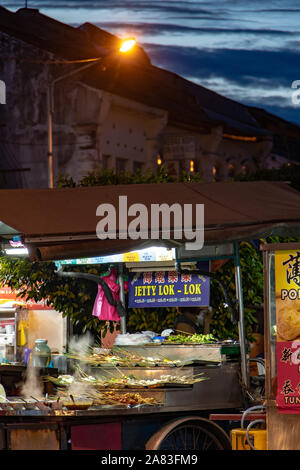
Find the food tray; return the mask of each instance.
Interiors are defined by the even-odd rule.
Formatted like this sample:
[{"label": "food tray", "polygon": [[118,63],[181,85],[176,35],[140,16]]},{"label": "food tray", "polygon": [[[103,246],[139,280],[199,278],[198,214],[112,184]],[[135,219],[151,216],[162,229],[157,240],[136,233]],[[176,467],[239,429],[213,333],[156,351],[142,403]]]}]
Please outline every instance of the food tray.
[{"label": "food tray", "polygon": [[[161,343],[157,344],[153,343],[148,345],[140,346],[125,346],[124,348],[134,354],[140,355],[144,357],[151,357],[159,362],[163,356],[167,358],[167,359],[181,362],[190,361],[196,361],[199,363],[220,363],[222,360],[222,355],[221,351],[222,343],[199,344],[165,344]],[[118,346],[119,352],[122,348],[122,346]]]}]

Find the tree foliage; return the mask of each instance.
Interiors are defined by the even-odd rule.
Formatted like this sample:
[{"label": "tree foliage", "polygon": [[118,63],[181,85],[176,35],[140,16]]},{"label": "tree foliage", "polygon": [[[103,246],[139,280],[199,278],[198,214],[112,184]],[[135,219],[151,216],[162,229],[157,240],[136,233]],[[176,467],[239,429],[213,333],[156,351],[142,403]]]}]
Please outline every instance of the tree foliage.
[{"label": "tree foliage", "polygon": [[290,186],[299,191],[300,191],[300,165],[294,164],[284,164],[278,169],[266,169],[262,168],[258,169],[254,172],[248,175],[242,176],[235,178],[241,181],[277,181],[286,182],[290,184]]},{"label": "tree foliage", "polygon": [[[242,242],[239,247],[240,253],[241,274],[242,280],[245,321],[246,336],[250,341],[258,322],[257,314],[256,313],[263,303],[263,265],[262,256],[255,246],[248,242]],[[234,339],[238,339],[238,326],[232,323],[229,309],[224,302],[224,298],[219,286],[213,280],[211,283],[211,305],[214,311],[214,315],[211,324],[211,333],[221,339],[229,338]],[[236,292],[234,268],[234,260],[229,260],[223,267],[218,270],[218,274],[227,288],[229,296],[232,300],[236,298]]]},{"label": "tree foliage", "polygon": [[142,171],[140,169],[134,172],[129,171],[117,173],[112,169],[105,169],[99,168],[90,172],[77,183],[68,175],[59,177],[57,183],[58,187],[63,188],[81,186],[79,187],[102,186],[111,185],[134,184],[170,183],[183,181],[186,182],[195,182],[202,181],[202,176],[198,173],[191,173],[183,172],[181,176],[178,178],[169,174],[164,165],[158,167],[157,172],[154,172],[149,169]]},{"label": "tree foliage", "polygon": [[[90,281],[72,278],[62,278],[57,275],[57,268],[54,262],[30,262],[28,259],[3,256],[0,260],[1,267],[0,272],[0,284],[5,285],[16,291],[19,298],[38,302],[45,299],[47,304],[57,311],[62,313],[63,317],[69,317],[74,325],[79,331],[84,332],[88,330],[98,337],[102,331],[109,329],[113,332],[113,324],[101,321],[96,317],[92,316],[92,311],[97,291],[97,287],[96,283]],[[78,272],[86,272],[92,274],[100,275],[104,274],[103,270],[103,266],[80,266],[80,268],[71,265],[72,269],[68,268],[64,270]]]}]

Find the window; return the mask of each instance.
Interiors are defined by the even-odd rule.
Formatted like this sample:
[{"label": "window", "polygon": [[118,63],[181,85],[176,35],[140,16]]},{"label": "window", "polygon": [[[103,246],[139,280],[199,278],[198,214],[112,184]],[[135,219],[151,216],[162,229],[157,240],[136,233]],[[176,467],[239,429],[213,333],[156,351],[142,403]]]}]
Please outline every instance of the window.
[{"label": "window", "polygon": [[212,174],[215,181],[221,181],[222,179],[221,169],[219,165],[214,165],[216,166],[213,166],[212,170]]},{"label": "window", "polygon": [[248,167],[245,163],[243,166],[242,164],[242,175],[245,176],[248,174]]},{"label": "window", "polygon": [[230,177],[230,178],[234,177],[235,173],[235,168],[233,164],[231,163],[229,163],[228,166],[228,177]]},{"label": "window", "polygon": [[117,158],[116,161],[116,174],[119,175],[121,173],[126,171],[127,161],[126,159],[121,158]]},{"label": "window", "polygon": [[105,153],[102,157],[102,168],[106,170],[109,169],[110,165],[111,156],[109,155],[105,155]]}]

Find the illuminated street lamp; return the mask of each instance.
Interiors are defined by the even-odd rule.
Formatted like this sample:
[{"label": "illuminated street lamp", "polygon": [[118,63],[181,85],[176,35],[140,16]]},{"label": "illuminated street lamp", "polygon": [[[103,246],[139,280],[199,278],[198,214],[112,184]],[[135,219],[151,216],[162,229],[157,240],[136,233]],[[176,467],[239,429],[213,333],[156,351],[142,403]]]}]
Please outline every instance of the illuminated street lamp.
[{"label": "illuminated street lamp", "polygon": [[[54,63],[86,63],[85,65],[60,76],[56,78],[49,84],[48,91],[48,155],[49,177],[49,188],[54,189],[53,154],[53,126],[54,104],[54,88],[57,83],[65,79],[91,67],[97,63],[103,61],[111,56],[115,56],[115,50],[105,57],[101,57],[90,59],[86,59],[71,61],[54,61]],[[127,53],[132,50],[136,43],[135,39],[129,38],[130,39],[123,40],[117,52],[123,54]]]},{"label": "illuminated street lamp", "polygon": [[129,38],[129,39],[124,40],[121,45],[119,50],[123,53],[127,53],[129,51],[135,46],[136,42],[137,41],[133,38]]}]

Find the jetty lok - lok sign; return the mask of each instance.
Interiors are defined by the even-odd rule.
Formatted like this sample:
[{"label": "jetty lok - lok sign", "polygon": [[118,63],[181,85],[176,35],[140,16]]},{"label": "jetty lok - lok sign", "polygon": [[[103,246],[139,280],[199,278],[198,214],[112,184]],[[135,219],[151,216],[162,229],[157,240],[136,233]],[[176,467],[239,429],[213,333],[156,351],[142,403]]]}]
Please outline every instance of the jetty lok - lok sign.
[{"label": "jetty lok - lok sign", "polygon": [[209,278],[200,274],[184,273],[179,273],[176,271],[156,271],[154,272],[131,273],[129,281],[129,308],[136,308],[168,307],[179,306],[183,307],[194,306],[209,306],[210,285]]},{"label": "jetty lok - lok sign", "polygon": [[300,251],[287,251],[283,250],[275,252],[275,277],[276,299],[276,322],[277,344],[277,390],[276,403],[279,413],[300,414]]}]

